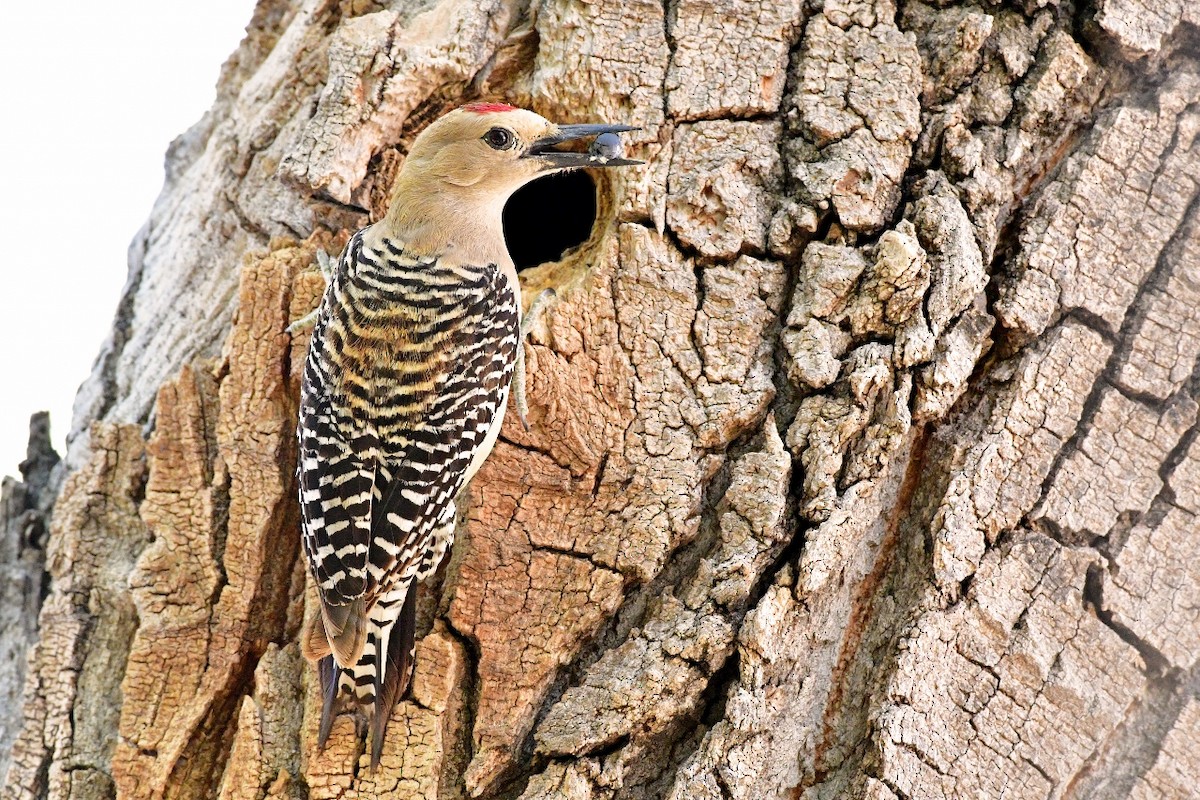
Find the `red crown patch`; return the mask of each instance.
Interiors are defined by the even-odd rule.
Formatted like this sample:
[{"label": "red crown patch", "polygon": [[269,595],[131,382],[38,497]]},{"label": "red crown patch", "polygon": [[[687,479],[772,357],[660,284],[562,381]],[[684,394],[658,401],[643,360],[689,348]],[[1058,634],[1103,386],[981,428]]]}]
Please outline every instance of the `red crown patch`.
[{"label": "red crown patch", "polygon": [[516,110],[516,107],[502,103],[494,103],[479,102],[463,105],[461,108],[466,111],[477,113],[489,113],[504,112]]}]

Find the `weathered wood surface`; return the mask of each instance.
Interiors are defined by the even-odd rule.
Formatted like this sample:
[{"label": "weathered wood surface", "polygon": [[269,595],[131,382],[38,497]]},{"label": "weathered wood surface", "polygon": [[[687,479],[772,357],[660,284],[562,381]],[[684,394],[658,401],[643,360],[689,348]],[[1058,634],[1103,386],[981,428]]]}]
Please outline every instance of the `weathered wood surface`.
[{"label": "weathered wood surface", "polygon": [[22,695],[26,674],[28,649],[38,640],[38,619],[46,581],[46,546],[48,535],[48,513],[53,503],[61,470],[56,468],[61,461],[50,444],[48,414],[41,412],[32,417],[26,458],[20,465],[23,480],[5,477],[0,488],[0,632],[0,730],[0,773],[7,772],[12,745],[22,724]]},{"label": "weathered wood surface", "polygon": [[[5,711],[6,797],[31,798],[729,798],[1183,798],[1200,785],[1200,359],[1200,13],[1187,1],[900,3],[889,0],[592,2],[578,0],[398,3],[264,0],[224,72],[213,111],[171,146],[166,188],[131,253],[131,280],[94,373],[82,392],[46,547],[47,593],[4,589],[4,654],[0,691],[24,681],[22,706]],[[305,338],[284,328],[314,306],[322,285],[313,260],[379,214],[410,138],[441,111],[475,97],[502,97],[562,121],[613,120],[641,126],[629,146],[648,166],[604,179],[595,237],[561,265],[524,272],[528,285],[560,288],[528,350],[531,432],[513,421],[466,497],[458,545],[422,600],[414,693],[396,708],[381,769],[371,775],[350,718],[339,719],[327,750],[316,751],[317,691],[294,639],[313,602],[299,558],[292,431]],[[5,561],[40,582],[40,560],[12,521],[48,509],[51,481],[5,489]]]}]

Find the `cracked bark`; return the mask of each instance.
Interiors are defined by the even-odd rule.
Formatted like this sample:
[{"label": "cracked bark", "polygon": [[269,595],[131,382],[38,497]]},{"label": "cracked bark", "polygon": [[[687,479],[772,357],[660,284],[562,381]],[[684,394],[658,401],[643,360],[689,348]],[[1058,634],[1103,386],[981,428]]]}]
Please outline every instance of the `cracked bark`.
[{"label": "cracked bark", "polygon": [[[22,483],[4,484],[0,688],[6,698],[0,746],[6,797],[37,798],[713,798],[1186,797],[1200,779],[1200,479],[1200,60],[1200,20],[1189,3],[1109,0],[1085,4],[861,0],[482,3],[264,0],[223,72],[214,109],[170,147],[164,191],[130,253],[130,280],[93,374],[81,391],[64,466],[34,445]],[[420,637],[412,695],[396,707],[380,770],[370,773],[351,719],[339,718],[326,751],[316,751],[317,688],[294,640],[314,601],[299,556],[292,434],[305,337],[284,332],[321,293],[314,257],[378,216],[408,143],[428,120],[466,99],[503,98],[563,121],[614,120],[640,126],[629,145],[648,166],[601,179],[594,238],[563,261],[523,272],[527,290],[559,289],[527,352],[530,432],[511,422],[464,500],[458,544],[419,603]]]}]

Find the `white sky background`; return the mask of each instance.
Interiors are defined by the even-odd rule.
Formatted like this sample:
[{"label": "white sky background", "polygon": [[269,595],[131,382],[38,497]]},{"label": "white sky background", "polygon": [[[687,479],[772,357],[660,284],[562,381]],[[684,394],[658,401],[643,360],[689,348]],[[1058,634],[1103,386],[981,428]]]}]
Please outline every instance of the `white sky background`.
[{"label": "white sky background", "polygon": [[0,40],[0,233],[7,254],[0,262],[0,304],[5,341],[0,342],[0,474],[18,475],[17,465],[24,457],[30,413],[50,410],[53,442],[61,455],[76,390],[89,371],[109,328],[127,274],[126,247],[148,216],[164,180],[163,159],[169,142],[199,120],[213,102],[220,67],[241,40],[254,8],[254,0],[115,0],[110,2],[67,0],[56,3],[5,3]]}]

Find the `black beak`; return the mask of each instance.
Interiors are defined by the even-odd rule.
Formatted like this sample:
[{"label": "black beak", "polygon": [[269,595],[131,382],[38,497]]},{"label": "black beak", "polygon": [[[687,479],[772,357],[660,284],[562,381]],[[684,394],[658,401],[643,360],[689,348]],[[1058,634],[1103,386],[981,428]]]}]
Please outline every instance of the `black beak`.
[{"label": "black beak", "polygon": [[637,127],[617,124],[571,124],[559,126],[556,134],[538,139],[532,142],[522,157],[535,158],[544,164],[543,170],[557,170],[584,167],[607,167],[641,165],[645,162],[618,157],[608,157],[599,153],[559,151],[552,148],[560,144],[609,133],[614,134],[637,130]]}]

